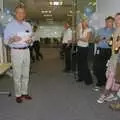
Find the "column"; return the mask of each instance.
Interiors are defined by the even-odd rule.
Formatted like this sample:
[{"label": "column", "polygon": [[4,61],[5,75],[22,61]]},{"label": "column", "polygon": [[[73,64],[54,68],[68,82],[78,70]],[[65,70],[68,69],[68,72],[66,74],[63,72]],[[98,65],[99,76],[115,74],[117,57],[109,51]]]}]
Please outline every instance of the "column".
[{"label": "column", "polygon": [[[3,48],[2,35],[0,35],[0,63],[3,63],[4,59],[3,52]],[[3,10],[3,0],[0,0],[0,17],[1,17]]]}]

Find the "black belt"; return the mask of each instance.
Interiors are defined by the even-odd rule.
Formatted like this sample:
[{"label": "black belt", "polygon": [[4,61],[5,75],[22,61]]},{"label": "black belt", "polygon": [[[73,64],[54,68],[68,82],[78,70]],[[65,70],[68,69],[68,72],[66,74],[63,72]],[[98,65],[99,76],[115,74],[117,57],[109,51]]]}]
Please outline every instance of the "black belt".
[{"label": "black belt", "polygon": [[11,49],[18,49],[23,50],[24,49],[28,49],[29,47],[18,48],[14,47]]}]

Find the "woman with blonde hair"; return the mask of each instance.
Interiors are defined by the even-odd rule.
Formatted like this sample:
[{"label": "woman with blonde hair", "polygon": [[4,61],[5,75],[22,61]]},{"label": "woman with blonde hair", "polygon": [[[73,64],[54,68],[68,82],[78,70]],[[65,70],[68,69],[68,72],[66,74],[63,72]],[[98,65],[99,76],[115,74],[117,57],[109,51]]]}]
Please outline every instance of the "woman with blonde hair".
[{"label": "woman with blonde hair", "polygon": [[92,35],[92,31],[89,27],[88,25],[88,21],[89,20],[86,19],[82,20],[78,26],[77,33],[77,41],[78,57],[78,80],[77,80],[78,82],[83,81],[84,81],[86,85],[89,85],[93,83],[92,80],[91,74],[89,69],[88,66],[88,58],[87,60],[88,56],[88,52],[89,40],[90,40]]}]

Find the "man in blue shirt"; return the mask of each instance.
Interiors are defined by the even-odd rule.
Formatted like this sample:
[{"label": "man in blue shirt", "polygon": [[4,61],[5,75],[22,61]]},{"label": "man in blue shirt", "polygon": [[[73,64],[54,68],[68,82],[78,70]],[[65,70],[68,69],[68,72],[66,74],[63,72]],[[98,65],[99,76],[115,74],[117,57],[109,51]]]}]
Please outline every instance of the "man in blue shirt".
[{"label": "man in blue shirt", "polygon": [[24,98],[28,100],[33,99],[28,95],[28,91],[29,73],[30,59],[29,46],[32,42],[31,36],[32,34],[32,28],[30,24],[26,22],[25,21],[26,14],[24,5],[22,3],[15,8],[15,19],[6,26],[4,33],[4,43],[11,48],[11,59],[13,67],[13,77],[14,81],[15,89],[16,102],[18,103],[22,103]]},{"label": "man in blue shirt", "polygon": [[105,86],[106,80],[106,74],[105,76],[106,70],[106,66],[107,62],[109,59],[111,55],[111,48],[108,43],[108,42],[110,39],[114,31],[113,25],[114,19],[114,18],[110,16],[106,18],[105,21],[105,27],[98,30],[96,40],[96,44],[97,48],[95,56],[94,64],[93,67],[94,73],[97,79],[97,83],[95,89],[95,90],[99,90],[99,88],[103,86],[104,84]]}]

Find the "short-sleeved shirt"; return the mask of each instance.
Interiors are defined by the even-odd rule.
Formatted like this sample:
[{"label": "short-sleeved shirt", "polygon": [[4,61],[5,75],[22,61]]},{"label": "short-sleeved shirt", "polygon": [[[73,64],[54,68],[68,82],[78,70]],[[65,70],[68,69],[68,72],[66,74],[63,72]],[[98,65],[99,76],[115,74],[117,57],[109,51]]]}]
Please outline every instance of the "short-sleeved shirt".
[{"label": "short-sleeved shirt", "polygon": [[[79,38],[84,39],[86,38],[88,33],[93,31],[90,29],[92,28],[88,28],[83,31],[80,31],[79,36]],[[85,41],[87,42],[79,40],[78,41],[77,45],[83,47],[88,47],[89,43],[90,42]]]},{"label": "short-sleeved shirt", "polygon": [[8,23],[8,24],[5,29],[4,32],[4,43],[10,47],[13,48],[13,47],[18,48],[28,47],[28,44],[27,43],[23,44],[18,44],[20,43],[16,44],[14,43],[8,44],[9,39],[14,36],[21,32],[26,32],[26,31],[30,33],[32,33],[32,28],[30,24],[24,21],[21,23],[20,23],[16,20],[11,21],[13,22]]},{"label": "short-sleeved shirt", "polygon": [[100,41],[97,45],[97,47],[102,48],[110,48],[110,47],[107,42],[109,40],[113,33],[115,29],[113,27],[112,29],[104,27],[104,28],[99,29],[97,33],[98,34],[96,35],[100,37]]},{"label": "short-sleeved shirt", "polygon": [[72,31],[69,27],[68,29],[64,31],[63,35],[63,39],[62,43],[63,43],[67,44],[69,40],[72,40]]}]

